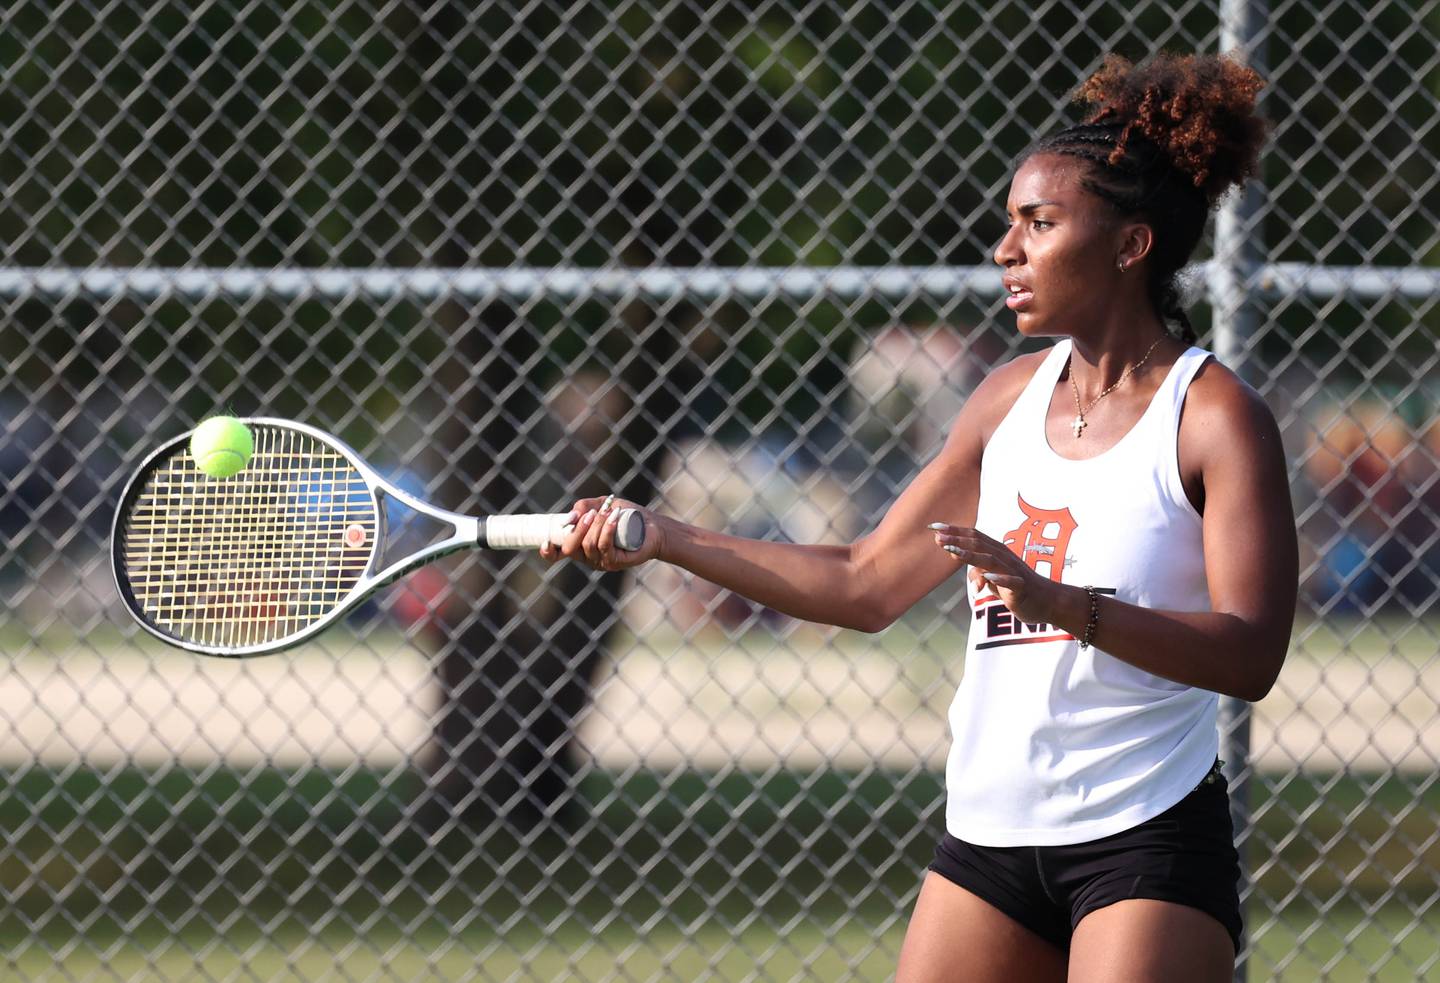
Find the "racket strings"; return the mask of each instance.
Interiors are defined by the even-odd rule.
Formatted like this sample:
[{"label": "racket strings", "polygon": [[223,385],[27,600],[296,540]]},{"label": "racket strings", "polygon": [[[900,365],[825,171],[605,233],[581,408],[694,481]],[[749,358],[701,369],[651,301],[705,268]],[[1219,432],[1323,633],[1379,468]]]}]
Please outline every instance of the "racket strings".
[{"label": "racket strings", "polygon": [[122,554],[131,593],[140,610],[157,627],[184,640],[213,647],[239,648],[272,643],[296,634],[331,612],[354,588],[366,571],[377,540],[378,518],[368,485],[346,456],[309,435],[282,427],[262,425],[252,428],[256,448],[247,467],[230,479],[203,476],[182,446],[156,465],[135,497],[125,521]]}]

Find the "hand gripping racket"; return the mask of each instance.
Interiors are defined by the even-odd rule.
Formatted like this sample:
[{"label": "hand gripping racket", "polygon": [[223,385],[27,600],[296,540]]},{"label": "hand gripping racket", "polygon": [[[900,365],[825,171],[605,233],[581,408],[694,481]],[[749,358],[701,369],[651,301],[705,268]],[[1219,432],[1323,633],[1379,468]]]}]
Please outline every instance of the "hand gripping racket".
[{"label": "hand gripping racket", "polygon": [[[189,432],[174,438],[146,459],[124,489],[112,531],[111,554],[116,586],[129,613],[151,634],[181,648],[212,655],[241,657],[281,651],[315,636],[372,593],[418,566],[462,548],[529,549],[560,540],[572,530],[565,514],[466,516],[435,508],[386,481],[340,440],[315,428],[280,419],[244,419],[253,434],[254,452],[247,466],[231,478],[213,478],[200,472],[188,451]],[[386,501],[390,499],[450,527],[449,536],[398,558],[386,557]],[[625,509],[618,520],[615,543],[624,549],[637,549],[644,542],[644,519],[635,509]]]}]

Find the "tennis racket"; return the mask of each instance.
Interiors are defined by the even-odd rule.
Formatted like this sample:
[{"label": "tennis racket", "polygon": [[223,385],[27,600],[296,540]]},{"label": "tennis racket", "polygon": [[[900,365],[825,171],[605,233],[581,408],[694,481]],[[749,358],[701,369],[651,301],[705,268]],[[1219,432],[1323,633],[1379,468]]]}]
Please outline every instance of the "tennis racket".
[{"label": "tennis racket", "polygon": [[[188,452],[189,432],[170,441],[146,458],[123,492],[112,530],[111,555],[116,587],[129,613],[152,635],[186,650],[219,656],[244,657],[280,651],[314,637],[371,594],[422,564],[467,547],[498,550],[534,549],[563,539],[573,528],[565,513],[471,517],[438,509],[385,480],[339,439],[312,427],[281,419],[244,419],[253,434],[254,452],[246,468],[230,478],[203,475]],[[446,537],[398,557],[387,556],[386,502],[391,499],[450,528]],[[644,521],[638,510],[625,509],[618,520],[616,544],[634,550],[644,543]]]}]

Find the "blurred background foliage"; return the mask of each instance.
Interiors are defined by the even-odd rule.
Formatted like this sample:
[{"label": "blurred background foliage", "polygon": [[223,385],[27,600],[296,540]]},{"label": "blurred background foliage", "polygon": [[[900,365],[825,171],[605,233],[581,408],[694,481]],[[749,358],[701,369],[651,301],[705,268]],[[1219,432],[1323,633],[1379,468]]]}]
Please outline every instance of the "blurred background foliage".
[{"label": "blurred background foliage", "polygon": [[[1160,48],[1213,48],[1217,14],[1208,4],[1046,8],[1042,30],[1020,5],[916,3],[792,9],[771,3],[526,5],[388,4],[377,14],[360,3],[117,5],[98,18],[85,4],[23,4],[0,16],[0,171],[7,266],[323,266],[984,265],[1000,232],[1011,157],[1063,118],[1064,96],[1111,50],[1139,59]],[[1266,111],[1278,122],[1264,177],[1266,258],[1349,265],[1436,261],[1435,190],[1433,106],[1415,75],[1429,71],[1428,92],[1440,91],[1418,0],[1375,8],[1272,3]],[[839,381],[822,358],[807,386],[792,385],[818,351],[848,351],[853,333],[901,318],[975,323],[999,312],[984,301],[937,309],[920,301],[912,309],[728,305],[702,314],[725,343],[706,353],[719,394],[736,389],[777,344],[788,356],[763,363],[765,389],[792,394],[798,421]],[[259,337],[278,354],[347,316],[325,305],[208,305],[202,313],[123,301],[65,308],[73,336],[156,331],[179,353],[193,343],[248,355]],[[1433,306],[1282,303],[1262,345],[1271,363],[1298,344],[1319,364],[1348,344],[1357,364],[1405,373],[1393,352],[1428,349],[1440,324]],[[358,316],[355,333],[424,347],[427,330],[454,330],[456,316],[399,304]],[[193,354],[171,368],[213,373],[223,396],[247,403],[275,397],[252,378],[225,378],[224,363]],[[542,312],[558,348],[573,347],[605,326],[597,309]],[[40,308],[15,310],[6,331],[27,336]],[[415,377],[431,366],[403,357],[394,368]]]}]

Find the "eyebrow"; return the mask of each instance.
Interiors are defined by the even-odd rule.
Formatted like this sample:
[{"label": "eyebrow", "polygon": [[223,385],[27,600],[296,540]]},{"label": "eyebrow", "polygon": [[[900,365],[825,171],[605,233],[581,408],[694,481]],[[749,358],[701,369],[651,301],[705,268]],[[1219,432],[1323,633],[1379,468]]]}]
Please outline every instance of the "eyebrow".
[{"label": "eyebrow", "polygon": [[1018,206],[1017,210],[1020,215],[1025,216],[1033,213],[1040,208],[1046,206],[1056,206],[1063,207],[1062,203],[1055,200],[1045,199],[1037,199]]}]

